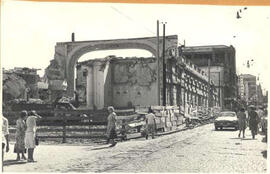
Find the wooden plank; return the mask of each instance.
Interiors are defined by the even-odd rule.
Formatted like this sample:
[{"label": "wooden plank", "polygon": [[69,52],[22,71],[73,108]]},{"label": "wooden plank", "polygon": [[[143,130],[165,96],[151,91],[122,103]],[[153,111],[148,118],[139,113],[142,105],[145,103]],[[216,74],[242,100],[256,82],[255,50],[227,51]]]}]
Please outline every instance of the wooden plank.
[{"label": "wooden plank", "polygon": [[148,113],[148,108],[150,107],[147,107],[143,108],[135,108],[135,112]]},{"label": "wooden plank", "polygon": [[67,113],[76,114],[80,113],[95,114],[107,114],[107,111],[105,110],[82,110],[76,109],[78,110],[54,110],[55,113]]},{"label": "wooden plank", "polygon": [[119,120],[124,120],[133,119],[139,117],[139,115],[137,114],[132,114],[134,115],[122,116],[116,116],[116,119]]},{"label": "wooden plank", "polygon": [[[71,128],[66,128],[66,132],[104,132],[107,130],[103,128],[97,129],[93,129],[85,128],[81,129],[77,128],[69,129]],[[41,133],[48,132],[61,132],[64,130],[59,128],[55,129],[52,129],[38,128],[38,131],[36,131]],[[12,133],[15,132],[14,130]]]},{"label": "wooden plank", "polygon": [[166,106],[165,110],[166,108],[167,110],[170,109],[178,109],[180,107],[176,106]]},{"label": "wooden plank", "polygon": [[[81,135],[79,136],[66,136],[66,139],[73,138],[83,138],[87,139],[90,138],[88,139],[93,138],[106,138],[106,135],[87,135],[83,136]],[[39,136],[37,137],[41,139],[54,138],[61,138],[62,140],[63,136]]]},{"label": "wooden plank", "polygon": [[133,108],[131,109],[115,109],[115,112],[118,113],[124,113],[135,112]]},{"label": "wooden plank", "polygon": [[164,110],[166,108],[163,106],[151,106],[151,109],[156,110]]},{"label": "wooden plank", "polygon": [[[107,122],[75,122],[71,123],[73,122],[68,122],[67,125],[69,126],[84,125],[107,125]],[[37,125],[39,126],[61,126],[62,124],[62,122],[42,122]]]}]

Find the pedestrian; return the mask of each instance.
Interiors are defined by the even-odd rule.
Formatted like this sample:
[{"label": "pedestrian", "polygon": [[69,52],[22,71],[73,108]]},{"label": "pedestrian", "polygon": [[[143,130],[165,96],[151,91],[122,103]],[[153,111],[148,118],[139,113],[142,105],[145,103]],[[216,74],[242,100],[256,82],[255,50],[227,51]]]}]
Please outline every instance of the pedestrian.
[{"label": "pedestrian", "polygon": [[249,127],[251,131],[252,135],[252,138],[255,139],[255,136],[257,133],[259,118],[259,117],[256,111],[255,112],[256,108],[254,105],[250,105],[249,108],[248,117]]},{"label": "pedestrian", "polygon": [[2,173],[3,171],[4,154],[6,148],[6,152],[10,151],[9,150],[9,125],[7,117],[6,119],[2,114]]},{"label": "pedestrian", "polygon": [[146,117],[145,122],[146,120],[146,134],[145,136],[147,137],[145,137],[147,140],[150,133],[152,137],[152,139],[154,139],[154,135],[156,130],[156,127],[155,116],[152,109],[150,108],[149,107],[148,114],[144,117]]},{"label": "pedestrian", "polygon": [[264,107],[263,106],[259,106],[258,111],[257,109],[257,113],[259,118],[258,128],[258,132],[259,132],[259,128],[262,126],[261,123],[262,120],[264,116],[264,110],[263,112]]},{"label": "pedestrian", "polygon": [[246,119],[245,109],[243,108],[242,107],[238,113],[237,113],[239,128],[239,132],[238,137],[240,138],[241,134],[241,130],[243,133],[243,138],[245,138],[246,121],[247,117]]},{"label": "pedestrian", "polygon": [[25,144],[24,139],[25,141],[25,136],[26,126],[25,119],[27,115],[27,111],[23,110],[20,114],[20,115],[16,122],[16,131],[15,136],[16,142],[14,146],[14,153],[17,153],[17,159],[15,160],[20,160],[20,154],[22,155],[22,159],[26,160],[26,158],[24,154],[25,152]]},{"label": "pedestrian", "polygon": [[116,129],[116,113],[114,112],[114,108],[111,106],[109,106],[108,109],[109,114],[108,118],[107,129],[107,137],[108,135],[107,143],[108,143],[112,142],[111,143],[110,147],[116,146],[117,142],[115,142],[115,138],[117,138]]},{"label": "pedestrian", "polygon": [[122,138],[121,137],[122,141],[127,140],[127,133],[126,135],[127,131],[126,129],[127,129],[126,125],[126,121],[124,120],[122,120],[121,133],[120,131]]},{"label": "pedestrian", "polygon": [[28,156],[28,162],[34,162],[33,153],[34,155],[34,150],[36,146],[36,131],[37,127],[36,126],[36,122],[37,120],[42,118],[41,116],[37,115],[36,111],[31,111],[29,115],[26,120],[26,125],[27,127],[25,137],[25,147],[27,148]]}]

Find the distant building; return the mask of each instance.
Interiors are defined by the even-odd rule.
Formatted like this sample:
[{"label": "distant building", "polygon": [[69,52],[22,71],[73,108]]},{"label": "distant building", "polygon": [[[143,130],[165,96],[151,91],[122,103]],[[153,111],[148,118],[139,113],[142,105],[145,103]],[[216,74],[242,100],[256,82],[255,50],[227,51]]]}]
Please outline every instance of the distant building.
[{"label": "distant building", "polygon": [[[240,75],[239,76],[239,93],[241,100],[245,101],[248,104],[256,104],[257,102],[257,93],[256,76],[249,74],[242,74]],[[261,87],[259,87],[260,88],[259,90],[261,94],[262,92]]]},{"label": "distant building", "polygon": [[195,64],[208,74],[210,73],[210,77],[213,81],[218,91],[219,95],[220,106],[223,108],[232,109],[237,106],[237,102],[238,86],[237,88],[238,79],[236,73],[235,50],[234,46],[216,45],[211,45],[207,46],[194,46],[186,47],[182,48],[182,55]]},{"label": "distant building", "polygon": [[268,104],[268,91],[266,91],[266,95],[263,96],[263,101],[265,106],[269,105]]},{"label": "distant building", "polygon": [[263,103],[263,92],[260,84],[258,85],[257,86],[257,99],[256,97],[257,101],[258,106],[259,105],[263,105],[264,101]]}]

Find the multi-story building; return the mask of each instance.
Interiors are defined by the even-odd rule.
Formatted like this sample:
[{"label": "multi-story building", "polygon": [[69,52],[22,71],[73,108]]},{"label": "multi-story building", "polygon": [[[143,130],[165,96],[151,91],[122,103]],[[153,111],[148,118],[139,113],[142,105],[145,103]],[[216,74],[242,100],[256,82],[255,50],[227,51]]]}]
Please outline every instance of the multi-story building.
[{"label": "multi-story building", "polygon": [[247,105],[248,104],[256,104],[258,96],[257,93],[256,76],[249,74],[243,74],[239,75],[239,93],[241,100],[245,101]]},{"label": "multi-story building", "polygon": [[257,95],[256,100],[257,98],[257,104],[259,105],[263,105],[264,101],[263,103],[263,93],[261,85],[259,85],[261,84],[257,85]]},{"label": "multi-story building", "polygon": [[166,68],[166,84],[164,85],[160,81],[158,85],[157,68],[157,63],[155,58],[125,58],[110,57],[103,59],[98,59],[90,60],[78,63],[77,70],[76,86],[79,94],[79,99],[88,109],[101,109],[107,106],[112,105],[119,108],[126,107],[158,105],[162,105],[162,88],[165,86],[166,90],[166,105],[177,106],[181,107],[181,112],[190,113],[195,108],[201,107],[208,108],[208,98],[211,98],[211,106],[218,106],[219,103],[217,91],[215,88],[213,81],[209,81],[207,74],[188,60],[181,57],[171,57],[167,59]]},{"label": "multi-story building", "polygon": [[210,78],[213,80],[214,84],[218,91],[218,96],[221,108],[233,109],[237,106],[237,102],[238,86],[237,88],[238,79],[236,73],[235,50],[233,46],[217,45],[209,46],[198,46],[184,47],[181,52],[183,56],[184,56],[195,64],[208,74],[210,74]]}]

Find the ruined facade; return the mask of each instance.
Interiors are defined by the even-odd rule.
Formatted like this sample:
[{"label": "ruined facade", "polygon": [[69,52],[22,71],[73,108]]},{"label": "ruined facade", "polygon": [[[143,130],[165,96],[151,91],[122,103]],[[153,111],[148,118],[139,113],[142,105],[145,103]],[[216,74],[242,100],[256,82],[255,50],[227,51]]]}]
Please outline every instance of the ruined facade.
[{"label": "ruined facade", "polygon": [[196,46],[184,47],[182,50],[182,55],[184,56],[202,69],[203,69],[207,74],[210,68],[210,76],[219,92],[220,104],[222,108],[233,109],[237,102],[238,88],[238,78],[236,74],[235,50],[233,46],[217,45],[211,45],[209,46]]},{"label": "ruined facade", "polygon": [[[130,107],[139,105],[146,106],[150,104],[157,105],[157,80],[155,58],[132,58],[128,59],[114,58],[110,58],[108,59],[98,59],[81,62],[77,68],[76,88],[78,89],[79,95],[79,100],[85,102],[87,108],[94,109],[92,108],[101,109],[107,106],[112,105],[116,107]],[[82,97],[86,94],[85,98]]]},{"label": "ruined facade", "polygon": [[[81,94],[80,101],[85,103],[85,107],[92,109],[101,109],[107,106],[112,105],[118,108],[128,108],[136,106],[148,106],[159,105],[158,100],[158,94],[157,71],[157,64],[155,58],[125,58],[110,57],[103,59],[97,59],[85,61],[78,64],[77,71],[76,85],[77,89],[84,89],[80,92]],[[173,106],[180,106],[182,112],[191,112],[193,108],[200,106],[206,108],[208,107],[208,78],[206,74],[193,64],[182,57],[172,57],[167,59],[166,68],[166,104]],[[210,81],[210,95],[212,99],[212,106],[218,106],[218,95],[216,90],[212,81]],[[83,99],[84,93],[86,97]]]},{"label": "ruined facade", "polygon": [[[157,37],[146,37],[144,38],[118,39],[110,40],[104,40],[84,41],[60,42],[56,44],[55,49],[55,54],[54,58],[51,63],[46,70],[46,75],[48,78],[50,84],[56,83],[60,83],[66,81],[67,85],[67,95],[72,96],[74,95],[75,85],[75,75],[74,71],[76,64],[81,56],[87,53],[95,51],[104,50],[130,49],[139,49],[146,50],[150,52],[157,57],[161,57],[161,51],[159,56],[157,53]],[[166,42],[165,49],[167,53],[171,49],[177,49],[178,39],[177,35],[172,35],[165,38]],[[162,38],[160,37],[158,42],[162,43]],[[160,44],[159,47],[160,51],[162,48],[162,44]]]}]

